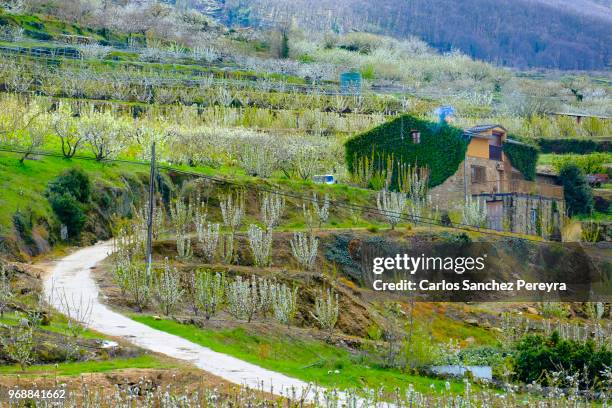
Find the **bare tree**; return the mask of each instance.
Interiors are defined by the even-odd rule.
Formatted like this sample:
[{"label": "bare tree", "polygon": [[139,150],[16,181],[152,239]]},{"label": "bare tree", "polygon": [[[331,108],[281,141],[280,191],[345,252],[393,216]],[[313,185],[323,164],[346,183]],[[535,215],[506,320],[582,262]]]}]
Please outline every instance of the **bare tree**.
[{"label": "bare tree", "polygon": [[77,298],[73,295],[69,298],[67,293],[64,291],[59,294],[60,310],[67,318],[68,323],[67,328],[68,333],[74,338],[79,338],[83,333],[91,322],[91,317],[93,309],[93,301],[90,299],[85,299],[82,295]]}]

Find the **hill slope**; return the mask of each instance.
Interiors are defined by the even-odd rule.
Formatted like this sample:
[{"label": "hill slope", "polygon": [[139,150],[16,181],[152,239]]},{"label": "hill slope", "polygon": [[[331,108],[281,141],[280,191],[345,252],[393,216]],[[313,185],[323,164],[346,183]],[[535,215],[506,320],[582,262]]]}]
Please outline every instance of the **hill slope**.
[{"label": "hill slope", "polygon": [[457,48],[475,58],[520,68],[537,67],[587,70],[604,68],[610,64],[612,37],[612,13],[609,4],[584,0],[577,4],[568,1],[550,0],[472,0],[458,1],[436,0],[381,0],[376,2],[365,0],[344,0],[340,2],[327,0],[227,0],[224,5],[224,21],[230,25],[266,25],[271,22],[296,21],[302,28],[317,31],[333,30],[343,32],[351,30],[368,31],[401,37],[418,36],[442,52]]}]

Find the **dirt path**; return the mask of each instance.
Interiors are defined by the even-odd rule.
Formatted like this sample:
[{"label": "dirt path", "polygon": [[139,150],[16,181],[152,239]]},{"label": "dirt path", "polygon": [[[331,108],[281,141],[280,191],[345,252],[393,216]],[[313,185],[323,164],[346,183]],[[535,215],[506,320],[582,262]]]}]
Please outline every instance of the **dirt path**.
[{"label": "dirt path", "polygon": [[[278,395],[290,395],[296,389],[297,395],[301,395],[301,390],[311,389],[307,383],[260,367],[224,354],[219,353],[188,341],[180,337],[163,332],[132,320],[125,316],[111,310],[100,301],[98,288],[91,274],[91,269],[107,257],[111,250],[111,243],[105,242],[79,250],[58,261],[51,273],[46,276],[44,282],[44,291],[54,308],[66,314],[70,313],[74,316],[78,309],[85,307],[91,307],[91,315],[89,327],[107,335],[123,338],[132,343],[145,349],[192,363],[199,368],[230,382],[256,389],[271,390]],[[306,398],[310,400],[315,393],[311,390]],[[66,310],[66,302],[70,311]]]}]

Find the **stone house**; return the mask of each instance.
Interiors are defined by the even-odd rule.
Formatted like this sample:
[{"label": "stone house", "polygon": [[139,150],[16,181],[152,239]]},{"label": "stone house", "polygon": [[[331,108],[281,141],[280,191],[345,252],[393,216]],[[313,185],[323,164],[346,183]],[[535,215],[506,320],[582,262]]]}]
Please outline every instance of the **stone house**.
[{"label": "stone house", "polygon": [[565,209],[563,188],[539,177],[534,181],[527,181],[522,173],[514,167],[503,150],[504,143],[520,143],[507,137],[507,130],[499,125],[483,125],[466,129],[465,133],[470,139],[465,158],[456,173],[430,191],[432,199],[441,208],[449,210],[460,210],[466,196],[470,195],[486,206],[488,227],[492,229],[542,236],[547,238],[560,239],[561,226]]}]

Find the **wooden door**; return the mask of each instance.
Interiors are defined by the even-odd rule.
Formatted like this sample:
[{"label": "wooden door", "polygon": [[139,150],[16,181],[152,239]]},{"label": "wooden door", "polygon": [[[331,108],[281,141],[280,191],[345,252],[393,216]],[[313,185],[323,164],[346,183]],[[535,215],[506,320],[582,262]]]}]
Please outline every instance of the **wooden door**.
[{"label": "wooden door", "polygon": [[503,201],[490,201],[486,203],[487,207],[487,220],[489,228],[500,231],[503,229]]}]

